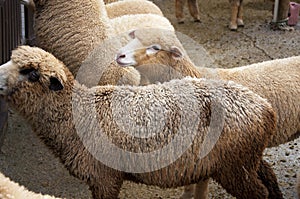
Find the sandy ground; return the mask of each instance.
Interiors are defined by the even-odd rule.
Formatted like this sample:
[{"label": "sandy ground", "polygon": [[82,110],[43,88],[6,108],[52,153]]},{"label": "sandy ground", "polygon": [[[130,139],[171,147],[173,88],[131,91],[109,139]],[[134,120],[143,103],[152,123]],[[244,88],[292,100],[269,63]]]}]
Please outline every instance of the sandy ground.
[{"label": "sandy ground", "polygon": [[[229,68],[278,58],[282,58],[300,54],[300,25],[296,26],[293,32],[272,31],[269,27],[269,23],[272,18],[272,3],[264,0],[245,1],[245,15],[244,19],[246,26],[240,29],[236,32],[229,31],[227,27],[229,20],[229,5],[227,0],[200,0],[199,4],[201,13],[201,23],[194,23],[188,14],[184,24],[178,25],[174,16],[174,0],[153,0],[161,8],[165,15],[172,23],[177,31],[186,35],[186,39],[183,42],[190,55],[198,65],[213,67],[220,67]],[[68,172],[62,165],[40,141],[34,134],[24,120],[14,113],[10,112],[8,133],[3,148],[3,152],[0,156],[0,171],[14,180],[27,187],[32,191],[45,193],[61,197],[80,199],[87,199],[92,197],[86,185],[68,174]],[[296,140],[276,148],[267,149],[265,153],[265,159],[270,162],[277,175],[281,189],[285,198],[290,199],[297,198],[294,187],[296,179],[296,171],[300,169],[300,139]],[[154,187],[134,184],[129,182],[125,182],[119,198],[178,198],[182,192],[182,188],[165,190]],[[210,198],[232,198],[219,186],[212,182],[210,185]]]}]

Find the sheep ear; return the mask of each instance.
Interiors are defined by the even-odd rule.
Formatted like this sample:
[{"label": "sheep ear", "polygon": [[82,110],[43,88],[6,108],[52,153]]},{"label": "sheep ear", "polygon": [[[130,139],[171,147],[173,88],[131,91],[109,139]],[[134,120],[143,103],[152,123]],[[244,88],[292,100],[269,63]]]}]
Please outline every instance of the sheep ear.
[{"label": "sheep ear", "polygon": [[128,35],[131,37],[129,38],[135,39],[136,36],[135,33],[136,30],[131,30],[133,31],[130,31]]},{"label": "sheep ear", "polygon": [[62,90],[64,87],[60,80],[58,78],[54,77],[50,77],[50,87],[49,85],[50,90],[57,91]]},{"label": "sheep ear", "polygon": [[176,46],[171,46],[170,51],[172,53],[172,57],[175,58],[182,58],[183,56],[183,54],[181,50]]}]

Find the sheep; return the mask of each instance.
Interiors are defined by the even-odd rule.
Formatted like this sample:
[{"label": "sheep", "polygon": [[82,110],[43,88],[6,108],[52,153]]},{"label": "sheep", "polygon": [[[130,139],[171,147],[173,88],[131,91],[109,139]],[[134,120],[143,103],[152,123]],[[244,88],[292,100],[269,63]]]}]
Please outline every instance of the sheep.
[{"label": "sheep", "polygon": [[44,195],[40,193],[36,193],[29,191],[23,186],[21,186],[17,183],[12,181],[1,173],[0,174],[0,198],[3,199],[60,199],[53,196],[48,195]]},{"label": "sheep", "polygon": [[[187,76],[202,78],[206,78],[228,80],[234,81],[247,87],[263,97],[267,98],[272,105],[278,116],[277,131],[268,144],[268,147],[274,147],[292,140],[300,136],[300,119],[299,115],[300,105],[299,101],[300,97],[300,56],[264,62],[247,66],[230,69],[223,69],[219,68],[215,69],[202,67],[196,67],[185,55],[179,47],[173,46],[174,43],[170,43],[170,38],[166,41],[158,35],[151,35],[149,30],[145,36],[145,31],[138,30],[130,33],[133,39],[130,43],[121,49],[116,59],[119,64],[123,66],[134,66],[140,73],[142,77],[147,78],[148,83],[153,83],[157,81],[163,82],[176,78],[181,78]],[[150,43],[148,38],[161,38],[155,43]],[[187,191],[192,187],[186,187]]]},{"label": "sheep", "polygon": [[[159,32],[151,31],[137,30],[129,33],[132,39],[126,46],[120,49],[117,55],[116,60],[120,66],[134,66],[144,77],[148,77],[149,84],[158,81],[162,82],[177,78],[188,76],[200,78],[206,78],[228,80],[234,81],[247,87],[256,93],[269,100],[278,116],[277,131],[268,145],[270,147],[275,147],[295,139],[300,135],[299,101],[300,97],[300,67],[300,56],[274,60],[230,69],[216,68],[196,67],[189,58],[186,58],[186,54],[180,45],[178,48],[179,40],[174,47],[175,38],[164,38]],[[172,33],[167,35],[171,37]]]},{"label": "sheep", "polygon": [[27,119],[33,130],[41,139],[60,159],[70,173],[88,184],[94,198],[117,198],[123,180],[159,186],[163,188],[183,186],[211,177],[221,184],[228,192],[237,198],[268,198],[268,192],[277,186],[276,177],[268,164],[262,159],[263,151],[272,135],[276,124],[276,118],[271,106],[267,101],[248,89],[231,81],[218,81],[202,79],[190,78],[146,86],[116,86],[110,85],[88,88],[77,81],[65,65],[52,55],[37,47],[21,46],[12,52],[11,61],[0,67],[0,94],[5,95],[10,107]]},{"label": "sheep", "polygon": [[[84,60],[98,48],[105,40],[118,38],[118,35],[124,32],[135,28],[148,27],[153,27],[164,28],[170,30],[174,30],[174,28],[166,18],[158,15],[150,14],[130,15],[113,19],[108,19],[103,0],[93,0],[89,1],[73,0],[71,4],[68,0],[58,2],[54,0],[34,0],[36,8],[35,15],[35,28],[37,44],[40,47],[54,54],[59,59],[63,61],[70,69],[75,76]],[[118,83],[123,84],[138,85],[140,80],[138,72],[133,68],[125,70],[117,65],[114,61],[113,56],[110,61],[108,56],[106,59],[107,65],[103,64],[97,69],[103,74],[120,74],[112,79],[105,77],[99,78],[99,84],[103,85],[101,78],[106,79],[105,83],[112,84]],[[114,45],[105,45],[108,54],[114,55]],[[84,78],[81,83],[89,84],[88,79]]]}]

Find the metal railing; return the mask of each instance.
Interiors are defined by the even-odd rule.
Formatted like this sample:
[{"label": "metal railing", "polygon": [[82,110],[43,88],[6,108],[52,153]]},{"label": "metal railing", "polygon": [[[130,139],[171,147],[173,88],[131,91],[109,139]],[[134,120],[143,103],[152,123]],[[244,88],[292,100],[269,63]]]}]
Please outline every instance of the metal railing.
[{"label": "metal railing", "polygon": [[[8,61],[11,55],[11,51],[19,45],[27,43],[31,45],[34,40],[33,27],[33,13],[22,5],[19,0],[0,0],[0,65]],[[6,132],[7,123],[8,117],[8,111],[7,104],[0,95],[0,151],[3,144],[4,136]]]}]

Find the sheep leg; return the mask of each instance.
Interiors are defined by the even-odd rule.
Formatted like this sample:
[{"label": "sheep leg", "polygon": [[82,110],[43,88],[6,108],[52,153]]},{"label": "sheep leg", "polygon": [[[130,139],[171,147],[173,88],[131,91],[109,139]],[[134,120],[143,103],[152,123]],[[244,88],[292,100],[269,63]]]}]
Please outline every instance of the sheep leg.
[{"label": "sheep leg", "polygon": [[201,181],[196,184],[189,185],[184,187],[184,191],[180,198],[181,199],[192,199],[190,198],[199,199],[208,199],[208,189],[209,179],[208,179]]},{"label": "sheep leg", "polygon": [[188,0],[188,5],[190,14],[191,14],[194,19],[194,22],[200,22],[199,9],[198,5],[198,1],[196,0]]},{"label": "sheep leg", "polygon": [[237,17],[239,12],[240,2],[241,1],[234,0],[230,0],[231,8],[231,18],[229,26],[230,30],[234,31],[237,30],[238,25],[237,24]]},{"label": "sheep leg", "polygon": [[176,0],[175,3],[175,8],[176,6],[175,12],[175,16],[176,14],[177,21],[179,24],[184,23],[184,15],[183,11],[186,0]]},{"label": "sheep leg", "polygon": [[273,171],[269,164],[264,160],[262,160],[259,167],[258,172],[259,178],[262,182],[267,188],[269,192],[269,199],[283,199],[283,196],[278,185],[276,176]]},{"label": "sheep leg", "polygon": [[240,27],[244,27],[243,16],[243,4],[242,6],[243,1],[241,0],[240,1],[240,3],[238,7],[237,22],[237,26]]},{"label": "sheep leg", "polygon": [[184,191],[182,195],[181,194],[180,199],[189,199],[193,198],[194,194],[195,184],[190,184],[192,185],[188,185],[184,187]]},{"label": "sheep leg", "polygon": [[[91,180],[95,183],[90,182],[89,185],[90,185],[89,188],[92,194],[93,199],[105,199],[118,198],[119,192],[120,192],[123,181],[119,178],[115,176],[110,175],[106,175],[101,177],[99,177],[98,180]],[[104,172],[107,174],[109,173]]]},{"label": "sheep leg", "polygon": [[227,169],[223,169],[217,172],[213,177],[227,192],[238,199],[267,199],[268,197],[268,191],[267,189],[259,179],[258,176],[257,172],[253,169],[248,169],[248,171],[245,167],[235,168],[231,167]]},{"label": "sheep leg", "polygon": [[194,199],[208,199],[208,195],[209,189],[208,190],[209,179],[208,179],[201,181],[197,183],[194,193]]}]

